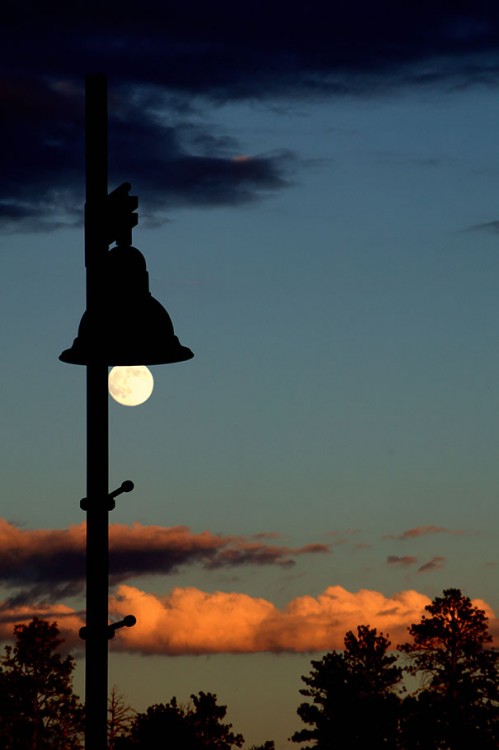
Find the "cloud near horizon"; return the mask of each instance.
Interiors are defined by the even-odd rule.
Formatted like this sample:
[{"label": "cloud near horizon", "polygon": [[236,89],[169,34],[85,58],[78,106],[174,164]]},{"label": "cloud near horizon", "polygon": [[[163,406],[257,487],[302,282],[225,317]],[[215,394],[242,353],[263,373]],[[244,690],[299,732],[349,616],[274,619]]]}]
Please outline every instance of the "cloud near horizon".
[{"label": "cloud near horizon", "polygon": [[[185,526],[170,527],[148,526],[135,523],[129,526],[121,524],[110,524],[110,559],[111,583],[116,584],[145,575],[170,573],[186,565],[198,564],[209,570],[252,565],[271,565],[290,567],[294,565],[296,557],[308,554],[327,554],[331,550],[327,544],[311,544],[295,547],[267,542],[264,537],[222,535],[206,531],[195,533]],[[85,522],[63,529],[49,530],[45,529],[29,530],[22,529],[0,518],[0,583],[17,591],[9,601],[20,604],[32,600],[52,602],[64,597],[78,594],[82,591],[85,573]]]},{"label": "cloud near horizon", "polygon": [[330,586],[317,597],[307,595],[293,599],[281,610],[268,600],[239,593],[213,592],[209,593],[193,588],[175,588],[166,597],[158,597],[129,586],[120,586],[113,601],[113,610],[121,616],[136,611],[138,623],[136,627],[127,631],[123,640],[115,646],[121,650],[134,650],[147,655],[160,654],[253,653],[261,652],[282,653],[320,652],[342,647],[345,633],[361,624],[369,624],[390,635],[393,645],[407,638],[406,628],[411,623],[419,620],[424,608],[431,601],[427,596],[414,591],[404,591],[389,598],[378,592],[362,589],[357,592],[350,592],[340,586]]},{"label": "cloud near horizon", "polygon": [[[207,592],[193,587],[172,589],[166,596],[158,596],[128,585],[121,585],[109,601],[113,621],[132,613],[138,618],[134,628],[121,628],[111,643],[111,648],[123,652],[151,655],[194,655],[232,653],[310,653],[342,648],[345,633],[361,624],[367,624],[388,635],[394,648],[408,639],[407,627],[419,621],[431,598],[414,590],[406,590],[387,596],[377,591],[362,589],[353,593],[338,585],[328,587],[317,597],[307,595],[294,598],[282,609],[265,599],[235,592]],[[61,605],[50,607],[28,607],[4,609],[0,618],[0,641],[12,640],[12,623],[29,621],[34,615],[57,622],[69,647],[82,648],[76,634],[83,623],[81,614]],[[475,598],[473,605],[485,610],[490,622],[491,632],[499,636],[498,622],[487,602]]]}]

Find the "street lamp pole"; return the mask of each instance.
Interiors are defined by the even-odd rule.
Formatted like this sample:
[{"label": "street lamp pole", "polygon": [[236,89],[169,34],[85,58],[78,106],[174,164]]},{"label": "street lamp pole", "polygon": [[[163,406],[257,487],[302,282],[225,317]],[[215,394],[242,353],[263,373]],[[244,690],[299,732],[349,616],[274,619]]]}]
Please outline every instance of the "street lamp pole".
[{"label": "street lamp pole", "polygon": [[[87,496],[85,500],[87,519],[86,560],[85,695],[85,750],[107,750],[108,644],[109,531],[109,466],[108,367],[105,358],[87,362]],[[87,314],[97,321],[105,314],[106,295],[104,266],[108,249],[105,227],[105,212],[108,190],[107,82],[104,75],[93,75],[86,78],[86,194],[85,217],[85,250],[87,302]]]},{"label": "street lamp pole", "polygon": [[[137,222],[137,197],[128,195],[131,185],[125,182],[108,195],[108,155],[107,80],[104,75],[91,75],[86,78],[85,106],[86,162],[85,249],[86,281],[86,308],[72,346],[61,353],[60,361],[87,367],[87,495],[80,505],[87,515],[86,558],[86,624],[79,632],[85,643],[85,750],[107,750],[108,641],[119,627],[135,625],[135,616],[129,615],[109,625],[108,599],[109,587],[109,511],[114,508],[116,495],[133,490],[133,482],[127,481],[109,494],[109,468],[108,367],[168,364],[189,360],[195,355],[178,341],[168,311],[150,294],[148,273],[144,256],[131,244],[133,227]],[[115,310],[120,310],[120,321],[115,320]]]}]

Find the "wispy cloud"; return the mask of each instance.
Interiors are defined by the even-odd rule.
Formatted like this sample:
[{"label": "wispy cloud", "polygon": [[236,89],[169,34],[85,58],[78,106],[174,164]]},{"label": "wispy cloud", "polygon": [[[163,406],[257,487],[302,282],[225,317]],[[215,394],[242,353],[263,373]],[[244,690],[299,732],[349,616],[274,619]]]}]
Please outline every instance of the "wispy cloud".
[{"label": "wispy cloud", "polygon": [[[427,562],[420,566],[417,571],[419,573],[431,572],[443,569],[445,566],[446,558],[437,554]],[[409,567],[416,565],[418,561],[417,557],[409,555],[401,556],[391,555],[387,557],[387,564],[392,566]]]},{"label": "wispy cloud", "polygon": [[393,535],[385,535],[384,539],[401,540],[411,540],[419,537],[438,534],[460,535],[464,533],[463,531],[449,529],[445,527],[434,525],[422,525],[407,530],[399,534]]},{"label": "wispy cloud", "polygon": [[418,571],[419,573],[432,572],[436,570],[440,570],[444,568],[446,560],[446,558],[442,556],[434,556],[433,558],[419,568]]},{"label": "wispy cloud", "polygon": [[495,234],[499,233],[499,221],[496,220],[474,225],[473,225],[464,230],[466,232],[485,232],[491,234]]},{"label": "wispy cloud", "polygon": [[400,566],[405,567],[413,565],[417,562],[417,558],[413,556],[405,555],[407,556],[399,556],[391,555],[387,557],[387,563],[390,565],[396,565]]},{"label": "wispy cloud", "polygon": [[350,528],[351,529],[329,531],[326,535],[332,538],[332,544],[336,546],[343,545],[347,543],[353,543],[352,537],[358,536],[360,532],[360,529]]}]

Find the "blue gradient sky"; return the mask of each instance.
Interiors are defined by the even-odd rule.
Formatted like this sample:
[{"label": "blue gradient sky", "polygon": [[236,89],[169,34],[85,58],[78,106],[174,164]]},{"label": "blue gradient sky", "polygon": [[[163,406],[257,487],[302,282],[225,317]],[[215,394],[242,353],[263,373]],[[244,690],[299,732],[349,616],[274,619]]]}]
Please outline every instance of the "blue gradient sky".
[{"label": "blue gradient sky", "polygon": [[[283,608],[298,597],[319,597],[329,586],[376,591],[388,598],[408,589],[433,598],[451,585],[499,610],[498,560],[499,266],[499,161],[497,88],[477,79],[415,83],[337,95],[215,99],[196,93],[196,107],[183,121],[224,141],[227,157],[278,158],[284,186],[268,186],[243,204],[166,204],[166,221],[158,227],[148,218],[156,207],[147,201],[147,181],[141,173],[127,175],[141,201],[134,243],[146,255],[153,294],[168,308],[181,342],[196,352],[192,362],[154,368],[155,390],[149,403],[132,410],[110,402],[111,488],[131,478],[137,489],[118,500],[113,523],[190,527],[191,531],[260,539],[295,549],[311,544],[329,545],[329,552],[290,555],[295,565],[253,564],[208,569],[196,563],[128,582],[160,598],[176,587],[245,594]],[[83,521],[78,502],[85,493],[85,369],[61,364],[57,355],[72,342],[84,305],[83,234],[80,226],[39,233],[24,220],[8,226],[0,241],[0,343],[3,359],[0,411],[4,446],[0,456],[0,516],[23,530],[64,529]],[[111,679],[138,710],[176,695],[182,702],[199,690],[212,690],[229,709],[229,718],[250,744],[274,738],[278,750],[293,747],[286,739],[298,728],[299,680],[319,653],[318,652],[143,656],[127,651],[111,655]],[[13,590],[3,575],[6,600]],[[111,170],[111,188],[122,179]],[[165,127],[174,116],[162,109]],[[77,610],[78,598],[66,602]],[[73,75],[75,89],[84,84]]]}]

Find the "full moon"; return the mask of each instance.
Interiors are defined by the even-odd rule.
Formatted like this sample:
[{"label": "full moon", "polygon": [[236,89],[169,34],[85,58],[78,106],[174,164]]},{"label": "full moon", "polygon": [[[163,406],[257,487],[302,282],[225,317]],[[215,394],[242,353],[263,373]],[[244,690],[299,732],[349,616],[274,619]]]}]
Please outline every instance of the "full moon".
[{"label": "full moon", "polygon": [[140,365],[133,366],[117,366],[112,368],[109,374],[108,381],[109,393],[114,400],[123,405],[130,406],[135,406],[144,403],[150,396],[153,390],[154,380],[151,372],[146,366]]}]

